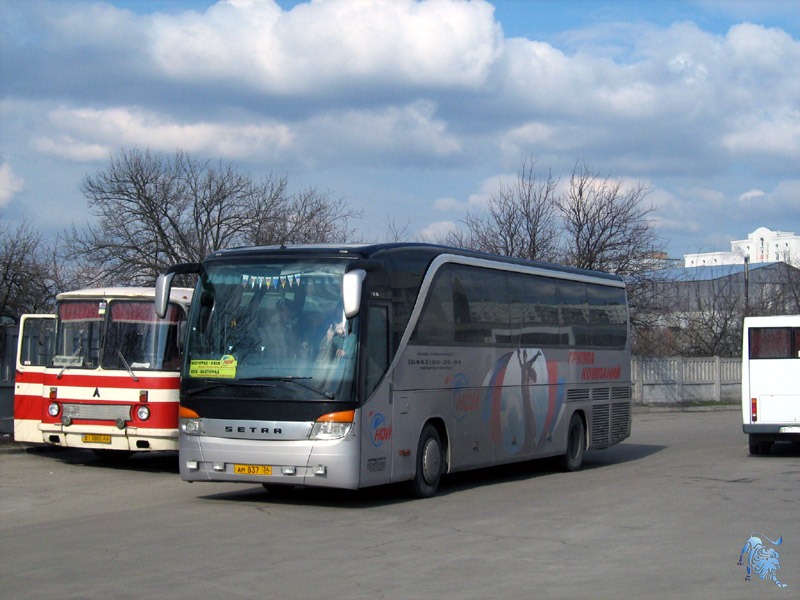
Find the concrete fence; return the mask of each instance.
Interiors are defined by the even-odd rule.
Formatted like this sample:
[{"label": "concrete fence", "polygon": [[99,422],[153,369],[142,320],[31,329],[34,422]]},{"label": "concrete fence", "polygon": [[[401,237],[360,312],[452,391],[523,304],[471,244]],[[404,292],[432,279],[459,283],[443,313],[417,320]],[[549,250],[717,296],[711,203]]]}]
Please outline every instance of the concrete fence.
[{"label": "concrete fence", "polygon": [[687,402],[717,402],[736,403],[741,401],[741,359],[716,357],[702,358],[669,357],[660,358],[632,357],[632,366],[633,404],[665,404]]}]

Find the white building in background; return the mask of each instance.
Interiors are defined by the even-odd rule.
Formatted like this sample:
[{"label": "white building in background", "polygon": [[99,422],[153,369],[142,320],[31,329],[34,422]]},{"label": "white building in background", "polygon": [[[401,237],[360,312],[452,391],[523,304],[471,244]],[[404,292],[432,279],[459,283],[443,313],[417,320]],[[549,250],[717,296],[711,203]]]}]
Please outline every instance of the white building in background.
[{"label": "white building in background", "polygon": [[722,251],[684,255],[685,267],[743,264],[745,256],[749,257],[749,263],[794,262],[800,259],[800,237],[793,232],[773,231],[765,227],[760,227],[750,234],[746,240],[731,241],[731,252]]}]

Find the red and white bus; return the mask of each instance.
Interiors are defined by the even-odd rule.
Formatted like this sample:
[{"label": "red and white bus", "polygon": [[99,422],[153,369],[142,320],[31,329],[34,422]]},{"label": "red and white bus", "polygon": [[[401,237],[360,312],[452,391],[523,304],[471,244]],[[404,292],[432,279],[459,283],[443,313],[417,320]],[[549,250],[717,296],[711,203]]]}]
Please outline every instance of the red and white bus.
[{"label": "red and white bus", "polygon": [[57,295],[57,315],[24,315],[21,321],[15,381],[14,436],[16,441],[44,443],[92,449],[104,458],[121,458],[135,451],[178,450],[178,404],[182,330],[193,291],[185,288],[173,288],[165,318],[156,318],[153,301],[155,293],[153,288],[117,287],[71,291]]},{"label": "red and white bus", "polygon": [[797,384],[797,371],[800,367],[800,315],[749,317],[744,320],[742,368],[742,406],[743,430],[749,437],[749,449],[751,454],[769,454],[773,443],[777,441],[788,441],[800,443],[800,391]]}]

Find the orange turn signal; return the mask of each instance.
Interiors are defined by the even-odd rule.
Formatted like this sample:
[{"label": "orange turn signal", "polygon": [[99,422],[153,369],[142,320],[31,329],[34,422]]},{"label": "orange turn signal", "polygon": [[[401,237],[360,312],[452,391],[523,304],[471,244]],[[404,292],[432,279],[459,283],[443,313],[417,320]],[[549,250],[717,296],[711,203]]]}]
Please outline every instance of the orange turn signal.
[{"label": "orange turn signal", "polygon": [[317,422],[353,423],[355,413],[354,409],[349,411],[344,411],[324,414],[317,419]]},{"label": "orange turn signal", "polygon": [[194,411],[183,406],[179,406],[179,418],[199,418],[199,414]]}]

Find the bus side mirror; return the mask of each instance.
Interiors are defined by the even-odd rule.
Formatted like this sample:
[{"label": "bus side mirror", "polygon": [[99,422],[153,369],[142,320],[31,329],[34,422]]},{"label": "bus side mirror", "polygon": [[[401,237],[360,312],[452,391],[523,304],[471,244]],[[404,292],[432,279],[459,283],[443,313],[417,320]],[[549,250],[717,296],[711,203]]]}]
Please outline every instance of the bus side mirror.
[{"label": "bus side mirror", "polygon": [[345,316],[348,319],[355,317],[360,312],[360,306],[362,287],[363,281],[366,275],[366,271],[361,269],[354,269],[344,274],[343,279],[343,304]]},{"label": "bus side mirror", "polygon": [[167,274],[159,274],[156,280],[155,291],[155,313],[158,318],[163,318],[166,316],[170,295],[171,283],[175,273],[169,273]]}]

